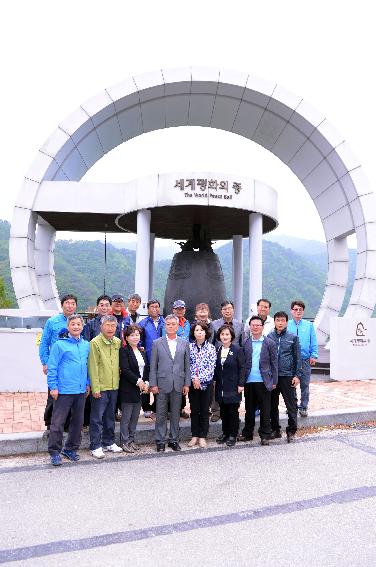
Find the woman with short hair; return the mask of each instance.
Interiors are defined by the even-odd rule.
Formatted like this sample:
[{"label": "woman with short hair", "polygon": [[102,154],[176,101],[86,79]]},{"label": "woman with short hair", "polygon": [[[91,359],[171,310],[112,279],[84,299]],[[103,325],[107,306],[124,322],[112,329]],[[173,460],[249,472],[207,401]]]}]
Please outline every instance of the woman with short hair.
[{"label": "woman with short hair", "polygon": [[126,453],[133,453],[141,448],[134,443],[136,429],[141,408],[141,394],[148,391],[149,365],[145,353],[138,348],[141,330],[138,325],[132,324],[127,327],[124,332],[125,345],[120,348],[120,376],[119,393],[121,404],[122,415],[120,423],[121,446]]},{"label": "woman with short hair", "polygon": [[214,375],[216,400],[219,404],[220,408],[220,414],[222,421],[222,435],[215,440],[220,444],[225,444],[229,447],[235,446],[239,428],[239,408],[241,400],[241,394],[244,389],[244,354],[242,349],[237,345],[233,344],[235,333],[231,325],[225,324],[218,329],[217,335],[217,339],[221,344],[218,350]]},{"label": "woman with short hair", "polygon": [[197,444],[202,448],[207,448],[206,438],[209,428],[209,408],[212,390],[211,386],[216,362],[216,351],[214,346],[208,342],[211,334],[207,324],[197,322],[192,324],[190,332],[190,339],[194,342],[190,342],[190,368],[192,380],[189,392],[189,397],[191,413],[191,425],[192,439],[188,444],[191,448]]}]

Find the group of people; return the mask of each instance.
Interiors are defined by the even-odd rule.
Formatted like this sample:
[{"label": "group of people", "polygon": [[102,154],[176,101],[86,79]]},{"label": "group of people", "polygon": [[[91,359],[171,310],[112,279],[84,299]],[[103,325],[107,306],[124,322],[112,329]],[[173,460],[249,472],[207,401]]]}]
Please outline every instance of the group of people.
[{"label": "group of people", "polygon": [[[106,451],[134,453],[140,449],[134,440],[141,407],[145,417],[155,419],[155,434],[156,450],[163,453],[167,447],[179,452],[179,417],[187,417],[186,404],[189,397],[192,436],[187,446],[206,448],[210,421],[222,420],[222,433],[215,441],[233,448],[237,441],[253,440],[256,413],[260,413],[259,434],[262,445],[269,445],[270,440],[282,437],[279,419],[279,398],[281,393],[288,413],[287,440],[291,441],[296,433],[298,410],[303,418],[308,415],[310,371],[318,356],[317,340],[313,324],[303,318],[305,306],[299,299],[291,302],[291,320],[283,310],[270,315],[271,302],[264,298],[260,299],[244,325],[234,318],[234,304],[229,300],[221,304],[221,317],[213,321],[207,303],[195,305],[195,320],[191,323],[185,318],[186,306],[184,300],[178,299],[172,304],[172,313],[163,318],[160,312],[160,302],[152,298],[147,303],[147,317],[141,317],[138,312],[141,301],[139,294],[130,294],[127,307],[121,294],[99,296],[97,302],[96,315],[85,324],[77,309],[77,298],[70,294],[61,298],[62,312],[46,321],[40,344],[40,357],[47,380],[49,394],[44,419],[49,430],[48,448],[53,465],[61,465],[63,456],[77,462],[82,426],[89,425],[90,448],[93,458],[104,459]],[[243,429],[239,435],[239,408],[243,394],[245,402],[245,419]],[[115,418],[120,419],[120,446],[115,443]],[[300,383],[301,399],[298,405],[296,387]],[[63,448],[63,429],[69,432]]]}]

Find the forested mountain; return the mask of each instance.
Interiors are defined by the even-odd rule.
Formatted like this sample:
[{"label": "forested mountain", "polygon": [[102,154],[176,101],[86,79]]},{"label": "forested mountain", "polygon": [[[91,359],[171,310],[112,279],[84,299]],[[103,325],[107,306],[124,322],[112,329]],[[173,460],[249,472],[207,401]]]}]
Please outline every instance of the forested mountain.
[{"label": "forested mountain", "polygon": [[[79,308],[83,310],[94,304],[97,296],[103,293],[105,279],[106,292],[110,294],[117,292],[126,294],[134,290],[135,251],[107,244],[107,261],[105,278],[104,245],[101,241],[71,241],[61,240],[56,242],[55,253],[55,270],[59,293],[74,292],[79,298]],[[326,246],[313,240],[311,245],[302,246],[301,239],[297,239],[297,248],[306,252],[300,254],[290,248],[285,248],[276,242],[263,240],[263,295],[272,301],[272,311],[282,309],[288,312],[291,299],[302,298],[306,304],[306,317],[314,317],[319,307],[322,297],[326,276],[327,267]],[[7,297],[13,301],[13,306],[16,306],[10,275],[8,252],[8,247],[10,224],[5,221],[0,221],[0,272],[4,279]],[[154,296],[163,301],[166,282],[171,260],[160,260],[155,262],[154,275]],[[216,249],[223,269],[228,297],[232,296],[231,286],[232,244],[228,243]],[[243,246],[244,254],[244,316],[248,315],[248,242],[245,238]],[[355,251],[350,250],[350,276],[349,289],[351,289],[354,275]]]}]

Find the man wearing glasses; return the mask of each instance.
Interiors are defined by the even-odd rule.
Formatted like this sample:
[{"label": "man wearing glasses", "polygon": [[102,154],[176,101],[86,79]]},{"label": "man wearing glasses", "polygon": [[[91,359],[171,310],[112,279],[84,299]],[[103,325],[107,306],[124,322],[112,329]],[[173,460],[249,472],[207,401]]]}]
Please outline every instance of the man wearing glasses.
[{"label": "man wearing glasses", "polygon": [[250,338],[248,338],[244,346],[245,362],[245,386],[244,390],[245,398],[245,422],[242,434],[239,438],[240,441],[251,441],[253,438],[253,432],[255,425],[255,411],[258,406],[260,409],[260,426],[258,431],[261,441],[261,445],[269,445],[269,440],[271,437],[271,392],[276,388],[278,381],[278,356],[276,343],[271,339],[263,335],[263,321],[260,316],[252,316],[250,320]]},{"label": "man wearing glasses", "polygon": [[299,413],[301,417],[308,417],[309,390],[311,371],[311,366],[315,365],[318,355],[318,346],[316,334],[313,324],[310,321],[303,319],[305,305],[303,301],[294,299],[291,303],[291,310],[292,318],[288,323],[287,330],[292,333],[298,336],[301,349],[302,367],[302,371],[300,381],[301,399],[298,405]]}]

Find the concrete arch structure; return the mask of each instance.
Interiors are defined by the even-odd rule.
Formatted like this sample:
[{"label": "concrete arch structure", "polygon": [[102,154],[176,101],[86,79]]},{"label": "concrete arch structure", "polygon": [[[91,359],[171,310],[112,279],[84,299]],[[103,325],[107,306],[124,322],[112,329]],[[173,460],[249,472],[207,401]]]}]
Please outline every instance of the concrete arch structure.
[{"label": "concrete arch structure", "polygon": [[347,235],[357,233],[357,257],[356,276],[346,316],[371,316],[375,305],[376,289],[376,201],[358,162],[341,136],[321,114],[300,98],[276,84],[251,75],[221,69],[183,68],[162,70],[133,77],[118,85],[108,88],[83,104],[62,122],[40,150],[26,176],[15,205],[10,242],[10,259],[13,283],[18,303],[21,308],[53,309],[59,307],[53,264],[54,230],[46,223],[40,222],[32,207],[43,181],[79,181],[97,160],[117,146],[136,136],[158,129],[189,125],[218,128],[241,135],[264,147],[285,163],[300,180],[315,203],[325,231],[328,250],[328,274],[322,303],[315,320],[319,339],[322,344],[329,338],[329,318],[338,315],[343,303],[348,277],[348,258]]}]

